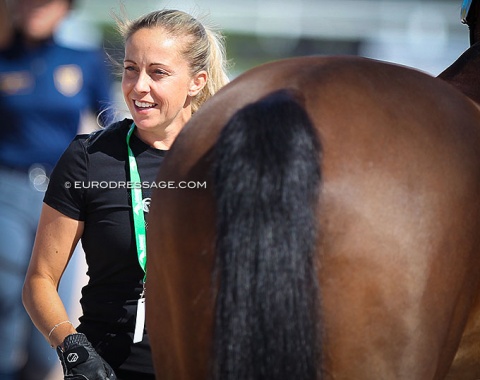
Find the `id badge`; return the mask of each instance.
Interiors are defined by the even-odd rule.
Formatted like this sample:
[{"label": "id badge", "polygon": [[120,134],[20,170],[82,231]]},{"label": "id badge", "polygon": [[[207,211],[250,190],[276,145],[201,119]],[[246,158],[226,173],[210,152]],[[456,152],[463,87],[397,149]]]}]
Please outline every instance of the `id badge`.
[{"label": "id badge", "polygon": [[133,343],[137,343],[141,342],[143,338],[143,334],[145,323],[145,299],[146,298],[142,297],[138,300],[137,305],[137,311],[135,327],[133,342]]}]

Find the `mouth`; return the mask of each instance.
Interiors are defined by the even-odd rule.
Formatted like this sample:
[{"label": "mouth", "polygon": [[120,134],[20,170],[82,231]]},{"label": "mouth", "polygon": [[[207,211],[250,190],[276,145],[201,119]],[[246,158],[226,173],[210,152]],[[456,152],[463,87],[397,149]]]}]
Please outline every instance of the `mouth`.
[{"label": "mouth", "polygon": [[146,102],[142,101],[134,100],[135,107],[141,110],[153,108],[158,104],[154,103]]}]

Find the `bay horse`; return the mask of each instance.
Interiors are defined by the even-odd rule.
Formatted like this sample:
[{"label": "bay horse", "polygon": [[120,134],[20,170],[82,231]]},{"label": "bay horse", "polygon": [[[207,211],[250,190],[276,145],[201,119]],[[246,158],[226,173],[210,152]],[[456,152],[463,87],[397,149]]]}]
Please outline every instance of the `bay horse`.
[{"label": "bay horse", "polygon": [[[157,378],[182,380],[279,379],[343,379],[347,380],[398,379],[416,380],[439,379],[480,379],[480,111],[475,103],[447,82],[404,66],[358,57],[301,57],[272,62],[247,71],[222,89],[197,112],[181,132],[161,166],[157,180],[170,185],[154,191],[148,218],[146,316]],[[455,357],[465,347],[465,355]]]}]

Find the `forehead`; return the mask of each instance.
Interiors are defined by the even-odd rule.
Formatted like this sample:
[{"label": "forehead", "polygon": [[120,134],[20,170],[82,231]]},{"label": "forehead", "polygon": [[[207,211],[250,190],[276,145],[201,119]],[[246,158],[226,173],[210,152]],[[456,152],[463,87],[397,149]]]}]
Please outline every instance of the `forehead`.
[{"label": "forehead", "polygon": [[128,39],[125,44],[125,49],[126,59],[128,55],[138,55],[151,57],[160,56],[169,56],[177,58],[182,58],[186,43],[186,37],[176,36],[169,33],[164,29],[159,27],[155,28],[143,28],[133,33]]}]

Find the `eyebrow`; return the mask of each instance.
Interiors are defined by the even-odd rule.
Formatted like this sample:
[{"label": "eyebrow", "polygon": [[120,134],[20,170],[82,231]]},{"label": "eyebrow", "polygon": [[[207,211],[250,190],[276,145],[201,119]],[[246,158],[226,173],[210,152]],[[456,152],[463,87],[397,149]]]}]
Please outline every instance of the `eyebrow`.
[{"label": "eyebrow", "polygon": [[[158,63],[154,62],[148,65],[151,66],[169,66],[167,65],[162,63]],[[124,62],[131,62],[129,63],[138,64],[135,61],[128,59],[124,59]]]}]

